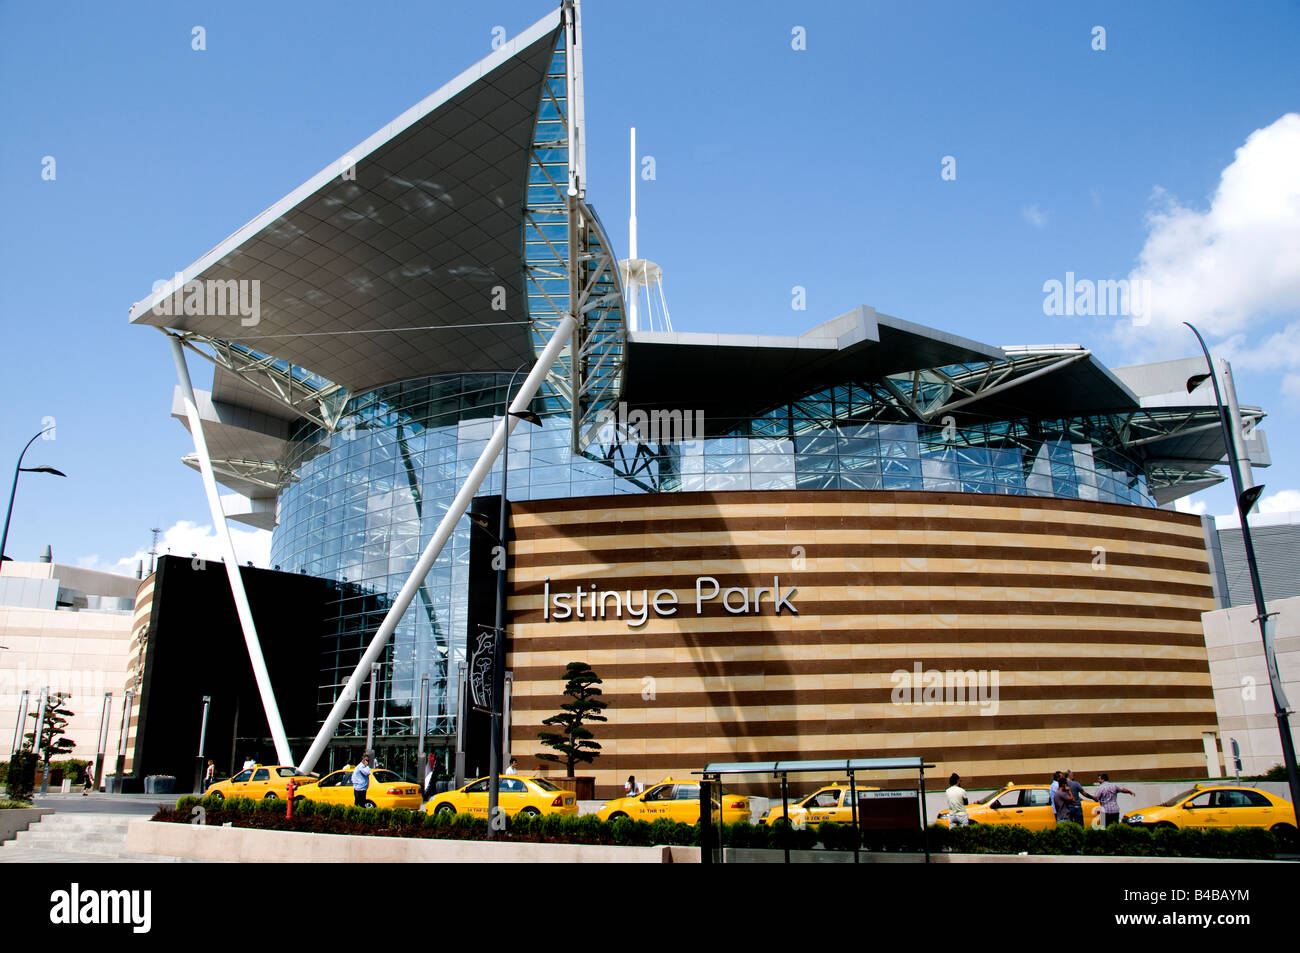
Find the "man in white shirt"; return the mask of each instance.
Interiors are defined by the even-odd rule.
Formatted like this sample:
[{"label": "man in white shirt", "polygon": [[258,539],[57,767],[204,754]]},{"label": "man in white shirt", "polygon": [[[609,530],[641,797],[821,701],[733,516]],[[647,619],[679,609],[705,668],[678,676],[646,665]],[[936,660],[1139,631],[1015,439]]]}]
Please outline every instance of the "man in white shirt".
[{"label": "man in white shirt", "polygon": [[966,792],[959,784],[960,778],[958,774],[954,773],[950,776],[950,785],[946,792],[948,807],[948,820],[950,828],[968,825],[969,819],[965,808],[968,802]]}]

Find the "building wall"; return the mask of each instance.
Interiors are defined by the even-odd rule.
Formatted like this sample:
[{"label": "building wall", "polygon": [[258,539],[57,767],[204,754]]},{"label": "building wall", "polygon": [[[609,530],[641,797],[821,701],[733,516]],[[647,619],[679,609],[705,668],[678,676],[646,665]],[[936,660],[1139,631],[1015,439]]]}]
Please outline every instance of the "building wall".
[{"label": "building wall", "polygon": [[[697,770],[712,761],[923,755],[943,777],[956,770],[972,788],[1043,776],[1062,766],[1132,778],[1202,777],[1207,769],[1201,734],[1217,730],[1200,614],[1214,607],[1201,524],[1195,517],[1167,511],[1080,501],[923,492],[781,491],[665,495],[515,503],[509,668],[514,672],[512,747],[526,769],[536,766],[540,721],[560,710],[564,664],[583,659],[602,677],[609,722],[593,729],[604,750],[593,771],[601,797],[614,794],[629,773],[647,781]],[[553,589],[615,589],[677,592],[679,612],[632,628],[624,617],[599,619],[543,619],[547,577]],[[699,576],[715,577],[722,587],[797,587],[791,611],[774,614],[770,595],[759,614],[730,614],[715,600],[694,611]],[[974,672],[986,691],[973,702],[924,692],[927,672]]]},{"label": "building wall", "polygon": [[[1242,753],[1242,774],[1261,774],[1282,761],[1280,738],[1255,610],[1252,605],[1206,612],[1203,621],[1227,772],[1232,774],[1231,739],[1237,740]],[[1277,612],[1274,646],[1283,689],[1293,710],[1300,701],[1300,597],[1266,601],[1268,612]],[[1293,736],[1300,732],[1300,720],[1293,715],[1291,721]]]},{"label": "building wall", "polygon": [[[1300,573],[1296,570],[1300,562],[1300,513],[1254,514],[1250,517],[1251,536],[1265,599],[1267,603],[1300,596]],[[1240,527],[1218,529],[1221,578],[1227,590],[1226,601],[1220,598],[1219,607],[1253,605],[1254,597]]]},{"label": "building wall", "polygon": [[[66,736],[76,745],[68,757],[93,760],[97,751],[105,693],[112,692],[110,723],[115,726],[120,718],[131,631],[130,612],[106,612],[0,605],[0,644],[8,647],[0,653],[0,737],[6,759],[12,747],[24,690],[29,691],[27,710],[35,713],[41,688],[71,693],[66,705],[75,713],[69,722]],[[124,598],[134,595],[137,579],[102,573],[93,573],[53,564],[5,562],[3,573],[13,581],[49,579],[56,585],[72,586],[90,594]],[[117,734],[109,731],[108,749],[110,757],[115,754]],[[31,731],[35,721],[25,718],[21,732]]]}]

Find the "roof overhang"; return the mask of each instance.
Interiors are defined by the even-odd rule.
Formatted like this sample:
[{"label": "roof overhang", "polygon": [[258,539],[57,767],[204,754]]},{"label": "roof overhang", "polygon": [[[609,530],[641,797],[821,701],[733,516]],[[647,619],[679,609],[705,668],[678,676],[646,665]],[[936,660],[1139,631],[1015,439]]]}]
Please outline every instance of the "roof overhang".
[{"label": "roof overhang", "polygon": [[[529,154],[545,77],[561,27],[560,9],[533,25],[322,170],[130,309],[130,321],[233,343],[302,367],[356,394],[396,381],[442,373],[512,369],[533,356],[523,289],[523,216]],[[239,306],[231,306],[229,295],[243,293]]]}]

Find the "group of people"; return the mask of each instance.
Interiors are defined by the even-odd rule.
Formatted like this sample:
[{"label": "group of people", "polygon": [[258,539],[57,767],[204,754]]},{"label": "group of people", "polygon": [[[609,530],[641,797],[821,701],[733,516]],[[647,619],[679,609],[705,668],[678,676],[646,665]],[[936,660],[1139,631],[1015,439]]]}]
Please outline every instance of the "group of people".
[{"label": "group of people", "polygon": [[[1096,793],[1087,792],[1075,778],[1071,769],[1054,771],[1049,790],[1052,808],[1057,824],[1073,822],[1084,825],[1083,800],[1085,796],[1097,801],[1101,806],[1103,827],[1119,822],[1120,812],[1117,796],[1122,793],[1132,796],[1133,792],[1110,781],[1108,773],[1099,773]],[[948,804],[948,822],[951,827],[967,826],[969,817],[965,808],[969,803],[965,790],[960,785],[960,776],[954,772],[949,779],[949,788],[945,791]]]}]

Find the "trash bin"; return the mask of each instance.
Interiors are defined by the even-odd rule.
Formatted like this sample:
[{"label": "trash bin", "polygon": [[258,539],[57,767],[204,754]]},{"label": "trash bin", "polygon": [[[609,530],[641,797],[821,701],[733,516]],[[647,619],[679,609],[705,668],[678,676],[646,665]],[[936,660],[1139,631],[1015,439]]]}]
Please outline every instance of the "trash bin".
[{"label": "trash bin", "polygon": [[60,789],[60,793],[65,794],[70,794],[71,792],[72,783],[71,779],[65,778],[61,781]]}]

